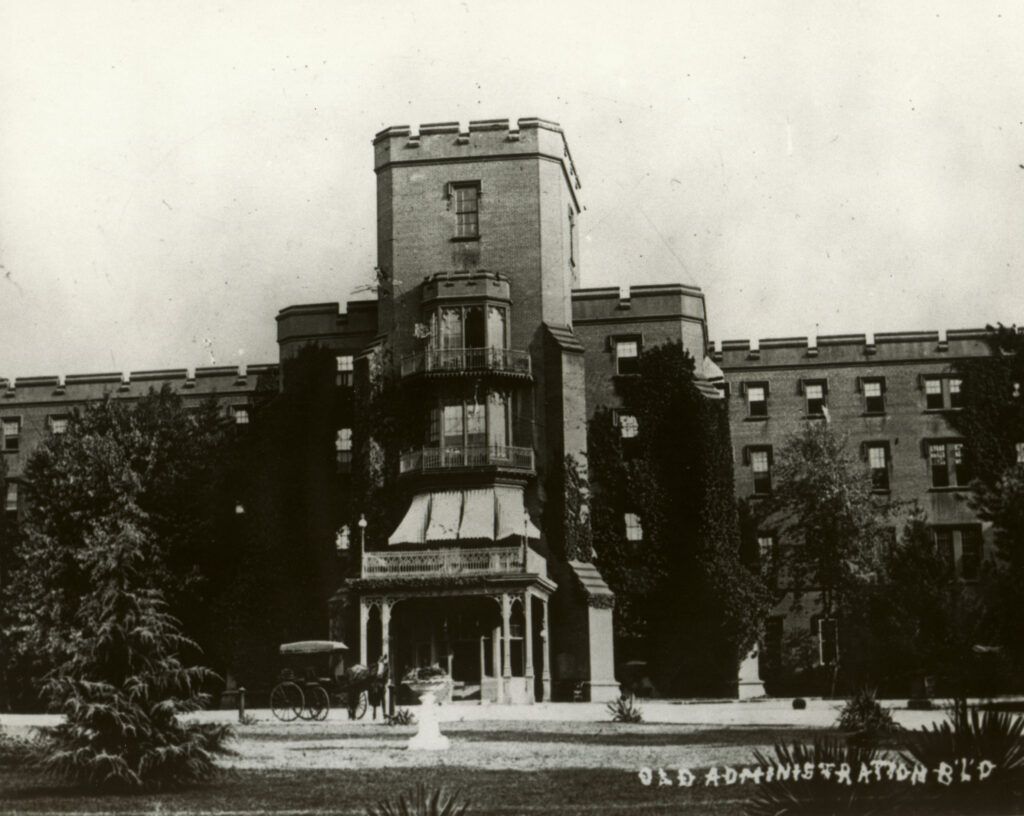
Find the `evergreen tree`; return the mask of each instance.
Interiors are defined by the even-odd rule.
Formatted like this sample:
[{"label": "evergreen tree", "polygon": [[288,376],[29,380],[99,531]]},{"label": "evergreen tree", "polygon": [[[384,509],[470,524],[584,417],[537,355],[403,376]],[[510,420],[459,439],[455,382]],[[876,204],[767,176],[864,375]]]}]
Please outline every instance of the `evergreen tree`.
[{"label": "evergreen tree", "polygon": [[225,752],[230,726],[183,721],[178,716],[199,709],[208,702],[202,685],[216,677],[209,669],[184,664],[180,654],[196,645],[181,634],[179,623],[168,613],[162,592],[154,586],[153,565],[162,562],[161,547],[149,529],[150,520],[135,501],[131,473],[124,472],[126,490],[120,501],[101,517],[87,521],[76,559],[87,589],[66,621],[75,641],[60,644],[60,651],[69,655],[50,676],[43,691],[53,710],[64,714],[64,723],[47,733],[41,759],[42,769],[60,778],[104,788],[153,788],[176,787],[208,779],[216,773],[215,756]]},{"label": "evergreen tree", "polygon": [[[598,411],[590,425],[588,447],[590,476],[593,484],[592,525],[597,564],[616,595],[616,628],[622,657],[649,660],[655,685],[664,693],[719,694],[728,692],[735,682],[738,661],[757,640],[769,598],[761,578],[741,560],[738,516],[732,478],[731,446],[725,402],[704,397],[694,382],[694,361],[678,342],[643,351],[637,376],[618,378],[617,389],[623,403],[620,415],[636,417],[638,434],[624,439],[609,410]],[[642,541],[627,541],[623,514],[636,513],[642,522]]]}]

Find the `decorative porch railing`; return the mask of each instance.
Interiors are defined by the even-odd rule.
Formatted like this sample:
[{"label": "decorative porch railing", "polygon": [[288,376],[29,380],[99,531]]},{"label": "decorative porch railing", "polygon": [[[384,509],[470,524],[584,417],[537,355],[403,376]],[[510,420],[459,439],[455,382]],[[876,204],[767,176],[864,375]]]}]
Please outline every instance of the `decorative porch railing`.
[{"label": "decorative porch railing", "polygon": [[362,577],[417,576],[437,576],[470,575],[525,572],[526,566],[522,545],[513,547],[467,548],[446,548],[434,550],[407,552],[367,552],[363,554]]},{"label": "decorative porch railing", "polygon": [[447,372],[454,373],[484,371],[513,374],[527,376],[531,375],[531,360],[528,352],[494,347],[482,348],[444,349],[427,349],[418,353],[406,356],[402,361],[401,370],[403,378],[414,374]]},{"label": "decorative porch railing", "polygon": [[402,454],[400,458],[400,473],[425,472],[434,472],[455,469],[496,467],[533,473],[534,467],[534,453],[532,448],[492,445],[486,446],[427,448],[416,449]]}]

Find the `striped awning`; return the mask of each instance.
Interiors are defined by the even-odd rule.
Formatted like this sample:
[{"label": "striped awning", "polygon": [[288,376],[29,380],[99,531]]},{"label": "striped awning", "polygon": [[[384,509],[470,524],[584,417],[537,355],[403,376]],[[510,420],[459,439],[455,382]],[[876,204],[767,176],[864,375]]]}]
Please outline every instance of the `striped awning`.
[{"label": "striped awning", "polygon": [[492,540],[496,542],[526,534],[527,538],[539,540],[540,532],[529,517],[525,508],[523,489],[502,485],[487,488],[453,491],[436,491],[416,494],[400,524],[389,538],[388,543],[392,545],[439,542]]}]

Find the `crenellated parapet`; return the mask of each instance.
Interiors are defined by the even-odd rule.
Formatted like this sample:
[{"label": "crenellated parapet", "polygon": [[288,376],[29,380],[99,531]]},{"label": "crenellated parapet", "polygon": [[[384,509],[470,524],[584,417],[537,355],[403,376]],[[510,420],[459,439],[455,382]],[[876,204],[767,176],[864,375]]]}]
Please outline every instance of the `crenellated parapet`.
[{"label": "crenellated parapet", "polygon": [[193,369],[184,368],[23,377],[11,380],[0,379],[0,410],[14,406],[39,405],[70,406],[112,395],[129,398],[142,396],[152,389],[157,390],[166,386],[186,397],[203,397],[214,394],[227,396],[233,393],[247,394],[255,389],[261,375],[276,373],[277,366],[268,364],[200,367]]},{"label": "crenellated parapet", "polygon": [[537,155],[561,162],[572,189],[580,189],[581,183],[562,129],[558,123],[536,117],[527,117],[518,119],[516,127],[512,127],[508,119],[471,120],[464,130],[458,122],[447,122],[423,124],[416,130],[406,125],[388,127],[377,133],[373,141],[375,153],[375,171],[379,173],[388,166],[399,164],[470,160],[486,157],[491,159],[527,155]]},{"label": "crenellated parapet", "polygon": [[579,323],[660,320],[671,318],[705,321],[706,317],[704,295],[700,288],[681,284],[645,285],[629,287],[612,287],[577,289],[572,291],[573,323]]},{"label": "crenellated parapet", "polygon": [[725,371],[757,368],[846,365],[856,364],[877,365],[910,361],[942,363],[961,358],[983,356],[988,353],[986,329],[958,329],[945,331],[915,331],[866,334],[842,334],[761,339],[755,343],[749,340],[727,340],[708,345],[708,353]]},{"label": "crenellated parapet", "polygon": [[349,301],[343,311],[338,302],[297,305],[282,309],[277,316],[277,338],[283,360],[291,357],[304,345],[315,343],[348,351],[360,348],[368,343],[377,334],[378,304],[376,300]]}]

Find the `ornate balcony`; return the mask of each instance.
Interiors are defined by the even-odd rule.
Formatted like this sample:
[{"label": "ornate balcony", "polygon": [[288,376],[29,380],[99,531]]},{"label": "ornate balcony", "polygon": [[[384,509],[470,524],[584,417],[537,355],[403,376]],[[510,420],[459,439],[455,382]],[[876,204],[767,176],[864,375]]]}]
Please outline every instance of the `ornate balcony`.
[{"label": "ornate balcony", "polygon": [[408,451],[400,456],[400,474],[443,472],[447,470],[460,470],[482,468],[493,468],[520,472],[524,474],[532,474],[534,470],[534,452],[532,448],[492,445],[491,446],[424,448]]},{"label": "ornate balcony", "polygon": [[528,352],[501,348],[489,347],[487,348],[441,349],[429,349],[407,356],[402,360],[401,371],[403,377],[421,374],[436,375],[459,375],[483,373],[491,373],[526,378],[531,378],[531,360]]},{"label": "ornate balcony", "polygon": [[477,548],[470,549],[453,547],[421,551],[403,552],[365,552],[362,563],[362,578],[475,575],[525,573],[527,565],[524,556],[524,548],[520,546]]}]

